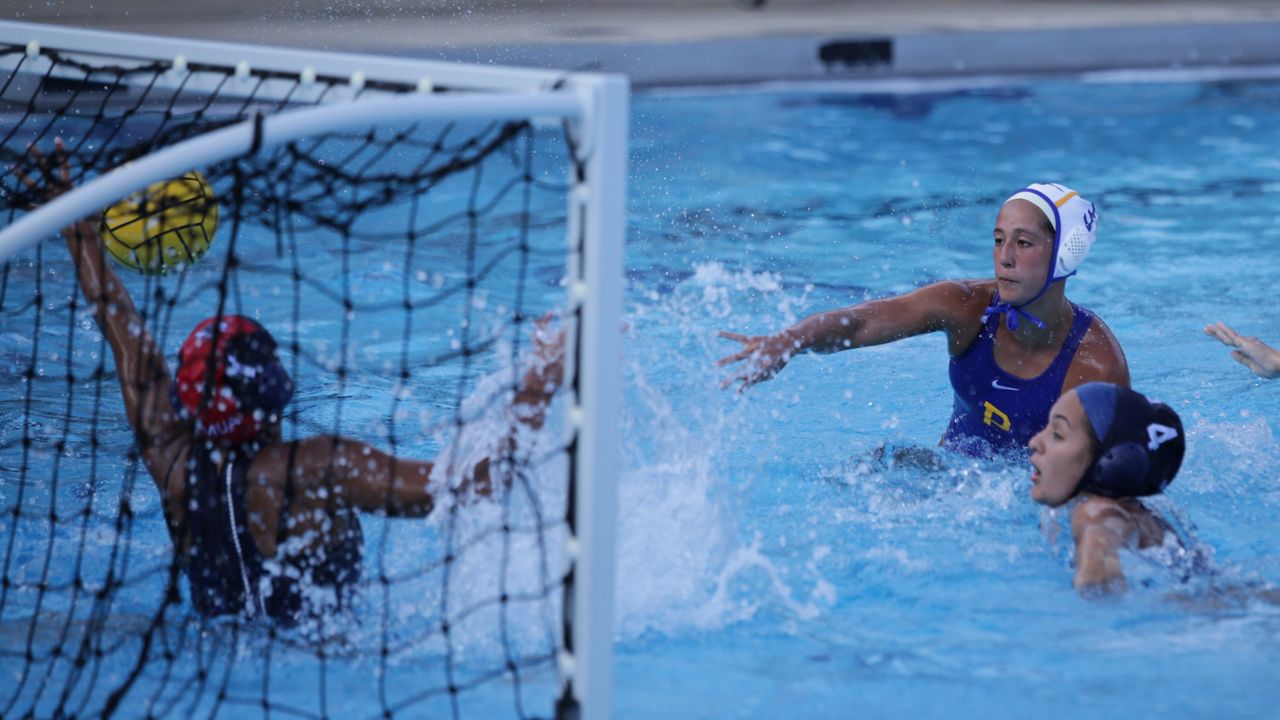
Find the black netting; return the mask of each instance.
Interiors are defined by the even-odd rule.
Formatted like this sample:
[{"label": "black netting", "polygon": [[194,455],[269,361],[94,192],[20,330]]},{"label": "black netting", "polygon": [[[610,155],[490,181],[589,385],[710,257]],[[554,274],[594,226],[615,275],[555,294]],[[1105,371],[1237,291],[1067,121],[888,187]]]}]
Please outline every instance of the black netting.
[{"label": "black netting", "polygon": [[[0,717],[66,716],[519,717],[550,715],[562,688],[555,658],[564,649],[563,598],[572,437],[558,392],[540,431],[521,424],[514,409],[539,316],[565,305],[567,196],[577,168],[569,135],[553,124],[472,121],[372,127],[360,132],[326,133],[199,168],[216,200],[217,226],[207,255],[154,276],[112,264],[134,301],[142,324],[174,369],[179,346],[196,324],[210,315],[254,317],[273,334],[296,389],[283,418],[283,438],[351,437],[399,457],[437,460],[431,483],[437,506],[425,519],[361,514],[363,562],[349,606],[314,610],[290,625],[243,613],[210,617],[195,611],[181,560],[168,533],[165,508],[126,415],[110,347],[80,289],[67,242],[51,237],[5,261],[0,282],[0,583]],[[50,152],[61,137],[75,186],[168,145],[253,117],[322,102],[335,93],[389,95],[414,89],[370,82],[353,92],[346,78],[297,79],[195,64],[176,73],[169,62],[130,66],[92,65],[51,52],[0,47],[0,159],[5,165],[0,223],[11,223],[39,198],[18,175],[40,176],[28,146]],[[490,498],[477,497],[467,482],[480,462],[489,462],[497,488]]]}]

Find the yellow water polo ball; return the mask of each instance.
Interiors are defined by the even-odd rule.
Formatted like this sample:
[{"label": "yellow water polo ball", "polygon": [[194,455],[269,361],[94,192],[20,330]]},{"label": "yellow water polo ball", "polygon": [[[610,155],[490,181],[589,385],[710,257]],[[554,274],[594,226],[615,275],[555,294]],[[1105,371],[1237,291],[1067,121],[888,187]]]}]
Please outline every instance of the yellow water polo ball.
[{"label": "yellow water polo ball", "polygon": [[179,177],[158,182],[121,200],[107,209],[101,219],[99,232],[108,253],[122,265],[146,275],[160,274],[195,263],[211,247],[217,227],[218,208],[214,194],[206,178],[199,171],[191,171]]}]

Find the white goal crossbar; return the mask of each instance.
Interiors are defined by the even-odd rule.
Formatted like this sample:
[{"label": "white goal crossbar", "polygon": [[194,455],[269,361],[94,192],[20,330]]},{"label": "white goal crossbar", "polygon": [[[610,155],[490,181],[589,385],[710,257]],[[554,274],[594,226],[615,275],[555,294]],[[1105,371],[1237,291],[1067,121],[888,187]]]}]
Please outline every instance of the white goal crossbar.
[{"label": "white goal crossbar", "polygon": [[[47,25],[0,21],[0,43],[30,47],[33,51],[43,47],[64,50],[68,55],[126,66],[161,61],[172,62],[180,67],[201,64],[229,67],[239,76],[251,71],[300,77],[309,74],[316,77],[357,78],[425,89],[434,87],[478,91],[511,92],[531,92],[544,89],[571,74],[552,71],[384,57],[364,54],[322,52],[160,37],[118,32],[90,31]],[[590,75],[578,73],[571,76],[581,79]]]}]

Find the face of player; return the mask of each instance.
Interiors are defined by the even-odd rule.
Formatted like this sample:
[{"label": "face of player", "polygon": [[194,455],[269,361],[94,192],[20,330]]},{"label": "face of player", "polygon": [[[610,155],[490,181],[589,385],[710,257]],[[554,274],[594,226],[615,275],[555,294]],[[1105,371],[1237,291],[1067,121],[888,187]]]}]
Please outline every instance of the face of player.
[{"label": "face of player", "polygon": [[1033,469],[1031,495],[1036,502],[1052,507],[1061,506],[1073,496],[1092,460],[1093,449],[1086,414],[1076,392],[1072,390],[1062,395],[1050,410],[1049,423],[1029,441]]},{"label": "face of player", "polygon": [[1036,296],[1044,285],[1052,260],[1054,234],[1044,214],[1028,200],[1016,199],[1004,204],[998,215],[993,233],[994,239],[993,255],[995,276],[1002,301],[1015,305],[1028,302]]}]

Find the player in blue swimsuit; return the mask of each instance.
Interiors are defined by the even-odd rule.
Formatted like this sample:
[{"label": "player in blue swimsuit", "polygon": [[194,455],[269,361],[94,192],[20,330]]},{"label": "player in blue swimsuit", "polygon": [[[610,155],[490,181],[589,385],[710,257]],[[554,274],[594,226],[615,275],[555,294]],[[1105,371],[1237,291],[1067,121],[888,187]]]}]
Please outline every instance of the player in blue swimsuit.
[{"label": "player in blue swimsuit", "polygon": [[[228,315],[200,322],[181,347],[177,372],[173,374],[105,254],[95,220],[85,218],[64,230],[80,286],[114,355],[127,417],[141,456],[160,493],[169,533],[190,584],[192,605],[205,616],[239,614],[269,618],[287,624],[346,605],[360,573],[362,542],[358,511],[395,516],[426,516],[434,509],[431,461],[392,456],[362,441],[348,437],[321,436],[283,442],[280,421],[294,390],[270,333],[250,318]],[[534,339],[534,359],[513,399],[514,420],[537,430],[563,374],[563,336],[548,332],[542,322]],[[61,141],[51,158],[31,149],[43,183],[18,172],[18,176],[33,192],[50,201],[71,187]],[[454,489],[486,496],[502,478],[486,457]],[[499,454],[515,448],[513,433],[499,440]]]},{"label": "player in blue swimsuit", "polygon": [[830,352],[876,345],[935,331],[945,332],[951,359],[950,376],[955,395],[953,414],[941,444],[972,455],[1025,452],[1027,441],[1045,424],[1051,406],[1063,392],[1088,381],[1105,381],[1128,387],[1130,377],[1121,347],[1102,320],[1065,297],[1065,280],[1076,272],[1096,238],[1097,208],[1072,190],[1057,184],[1033,184],[1010,196],[1001,207],[994,227],[994,279],[942,281],[903,295],[813,315],[774,335],[748,336],[721,331],[720,336],[743,344],[743,349],[718,361],[720,366],[745,361],[724,385],[737,383],[741,389],[772,377],[795,355],[807,352]]}]

